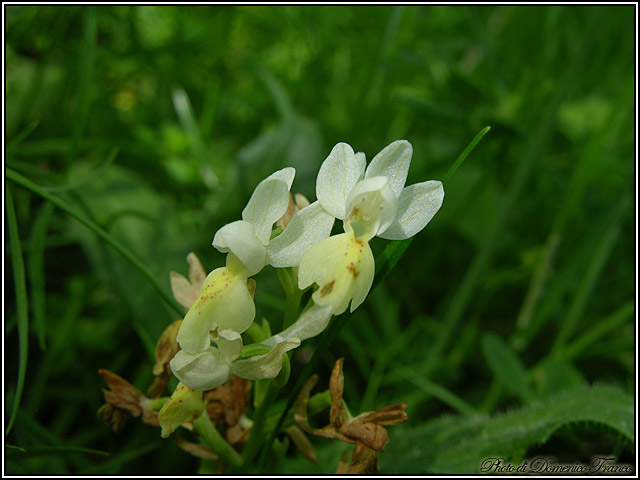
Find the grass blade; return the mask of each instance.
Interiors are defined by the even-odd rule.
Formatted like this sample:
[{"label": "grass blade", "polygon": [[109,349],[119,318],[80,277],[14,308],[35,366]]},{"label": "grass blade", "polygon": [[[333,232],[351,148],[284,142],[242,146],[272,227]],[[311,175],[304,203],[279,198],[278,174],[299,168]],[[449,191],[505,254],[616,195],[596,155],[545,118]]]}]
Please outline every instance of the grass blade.
[{"label": "grass blade", "polygon": [[488,126],[479,132],[464,150],[453,164],[445,175],[442,180],[443,183],[451,177],[464,161],[467,157],[474,149],[476,146],[489,131],[492,127]]},{"label": "grass blade", "polygon": [[5,435],[9,434],[14,424],[19,407],[25,381],[28,356],[28,311],[27,292],[24,265],[15,209],[10,189],[7,184],[5,192],[6,196],[7,219],[10,241],[10,250],[13,269],[17,308],[17,320],[19,344],[19,359],[17,384],[14,396],[12,409]]}]

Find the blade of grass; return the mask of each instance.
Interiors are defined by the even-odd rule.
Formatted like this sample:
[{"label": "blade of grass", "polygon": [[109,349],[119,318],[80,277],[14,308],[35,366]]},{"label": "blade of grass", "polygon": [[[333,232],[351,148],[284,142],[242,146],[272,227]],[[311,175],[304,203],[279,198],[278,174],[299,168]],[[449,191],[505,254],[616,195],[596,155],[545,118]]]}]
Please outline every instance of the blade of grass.
[{"label": "blade of grass", "polygon": [[46,324],[45,293],[44,270],[44,256],[47,231],[52,215],[55,206],[49,202],[45,202],[38,213],[34,221],[29,243],[29,260],[28,264],[33,316],[35,330],[37,334],[41,351],[46,348]]},{"label": "blade of grass", "polygon": [[[435,368],[469,304],[486,268],[490,264],[495,248],[506,223],[513,205],[520,195],[536,159],[541,157],[551,134],[558,110],[570,87],[579,73],[591,45],[585,44],[582,48],[581,53],[575,57],[569,66],[559,88],[552,99],[543,111],[542,118],[525,149],[523,157],[518,166],[505,199],[499,206],[495,216],[493,227],[481,245],[457,290],[443,315],[444,324],[440,332],[428,354],[422,374],[428,377]],[[596,20],[593,17],[589,30],[591,32]]]},{"label": "blade of grass", "polygon": [[13,403],[10,418],[4,435],[9,435],[16,419],[25,382],[28,356],[28,314],[27,291],[24,265],[16,215],[10,187],[6,185],[6,199],[7,221],[9,230],[11,258],[14,276],[14,282],[16,297],[19,352],[19,359],[16,390],[13,399]]},{"label": "blade of grass", "polygon": [[451,177],[464,161],[486,134],[490,131],[491,127],[487,126],[479,132],[464,150],[457,159],[444,176],[442,180],[443,183]]},{"label": "blade of grass", "polygon": [[562,321],[560,329],[552,348],[552,352],[559,353],[576,329],[577,326],[593,290],[597,282],[600,277],[615,243],[620,233],[619,220],[629,203],[630,199],[628,196],[624,196],[618,203],[607,219],[607,226],[603,235],[591,257],[586,271],[583,276],[566,318]]},{"label": "blade of grass", "polygon": [[473,407],[457,396],[452,392],[442,386],[430,381],[422,376],[416,375],[415,371],[406,368],[397,370],[398,374],[402,375],[406,379],[422,390],[426,394],[434,397],[461,414],[469,416],[475,415],[477,412]]},{"label": "blade of grass", "polygon": [[81,141],[86,127],[91,101],[91,89],[94,69],[97,34],[97,23],[95,7],[89,5],[84,12],[84,16],[83,49],[79,59],[79,76],[77,108],[74,116],[72,140],[68,163],[71,164],[76,160],[79,147]]},{"label": "blade of grass", "polygon": [[110,151],[104,163],[97,168],[85,178],[73,183],[58,186],[40,187],[44,190],[51,193],[61,193],[79,189],[84,187],[91,183],[95,179],[103,174],[115,160],[118,154],[119,150],[117,147],[113,147]]},{"label": "blade of grass", "polygon": [[183,314],[183,308],[170,296],[166,292],[160,285],[150,270],[144,265],[127,249],[109,234],[93,222],[87,219],[78,212],[65,201],[56,196],[45,191],[40,187],[16,172],[10,169],[6,169],[6,178],[28,190],[46,199],[87,227],[95,233],[128,261],[146,277],[168,306],[174,310],[181,318]]},{"label": "blade of grass", "polygon": [[632,318],[635,310],[635,301],[631,300],[611,314],[599,322],[566,347],[561,354],[563,358],[570,360],[577,357],[609,332],[619,326],[623,324]]},{"label": "blade of grass", "polygon": [[39,456],[43,455],[60,454],[91,454],[105,456],[109,456],[109,452],[81,447],[66,446],[56,447],[46,446],[44,447],[35,447],[28,450],[22,449],[19,447],[14,447],[20,450],[20,453],[15,453],[16,456],[23,457]]},{"label": "blade of grass", "polygon": [[95,465],[76,473],[82,475],[109,474],[117,473],[117,469],[128,462],[148,453],[158,448],[162,445],[163,441],[158,441],[151,443],[146,443],[139,448],[127,451],[116,457],[114,457],[110,460],[104,463]]}]

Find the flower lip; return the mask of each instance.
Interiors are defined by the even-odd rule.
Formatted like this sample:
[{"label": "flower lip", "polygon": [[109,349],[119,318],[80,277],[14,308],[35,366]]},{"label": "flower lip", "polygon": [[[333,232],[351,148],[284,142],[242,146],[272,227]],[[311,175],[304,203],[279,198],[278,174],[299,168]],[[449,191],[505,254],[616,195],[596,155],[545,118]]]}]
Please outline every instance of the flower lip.
[{"label": "flower lip", "polygon": [[397,210],[397,200],[388,178],[384,176],[377,176],[364,179],[356,184],[349,194],[347,205],[347,217],[345,221],[345,226],[352,229],[358,238],[364,238],[368,240],[374,236],[386,230],[394,220]]}]

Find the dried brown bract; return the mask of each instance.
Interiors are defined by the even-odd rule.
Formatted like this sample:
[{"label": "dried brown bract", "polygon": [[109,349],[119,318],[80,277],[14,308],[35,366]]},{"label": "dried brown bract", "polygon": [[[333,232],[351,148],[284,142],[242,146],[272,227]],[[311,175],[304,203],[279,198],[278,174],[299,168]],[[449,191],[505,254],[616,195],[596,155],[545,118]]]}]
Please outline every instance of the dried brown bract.
[{"label": "dried brown bract", "polygon": [[329,390],[332,401],[329,425],[319,429],[313,428],[309,425],[307,408],[310,392],[317,382],[318,376],[314,375],[308,379],[298,395],[294,408],[294,419],[301,428],[311,434],[340,440],[346,442],[356,444],[352,456],[350,464],[346,465],[348,456],[343,456],[337,473],[351,473],[366,474],[378,472],[378,452],[384,450],[389,440],[388,434],[383,426],[398,424],[407,421],[406,403],[398,403],[385,406],[373,412],[366,412],[351,418],[342,401],[344,386],[344,376],[342,371],[343,359],[337,360],[330,379]]}]

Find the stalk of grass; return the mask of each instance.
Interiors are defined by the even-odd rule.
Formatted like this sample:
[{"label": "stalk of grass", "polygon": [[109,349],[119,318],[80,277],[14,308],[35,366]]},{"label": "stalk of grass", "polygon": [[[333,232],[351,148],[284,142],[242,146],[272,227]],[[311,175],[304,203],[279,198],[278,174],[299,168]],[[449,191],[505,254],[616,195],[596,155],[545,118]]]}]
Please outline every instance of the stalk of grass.
[{"label": "stalk of grass", "polygon": [[7,219],[10,241],[10,249],[14,278],[14,284],[16,296],[19,354],[19,358],[16,389],[13,399],[13,403],[9,420],[5,435],[9,435],[16,419],[25,382],[28,357],[28,308],[27,291],[24,264],[16,214],[10,187],[6,185],[6,198]]},{"label": "stalk of grass", "polygon": [[128,261],[148,279],[151,284],[168,306],[174,310],[181,318],[183,314],[183,308],[162,288],[152,272],[125,247],[109,234],[93,222],[87,219],[65,201],[56,196],[51,194],[21,175],[10,169],[6,169],[6,178],[28,190],[46,199],[94,232],[103,240]]},{"label": "stalk of grass", "polygon": [[633,318],[635,307],[635,301],[631,300],[597,323],[570,344],[562,351],[561,356],[569,360],[577,358],[585,351],[608,333]]},{"label": "stalk of grass", "polygon": [[586,305],[607,261],[620,232],[619,220],[622,214],[626,209],[630,200],[628,196],[624,196],[618,203],[607,219],[605,231],[590,259],[586,272],[582,277],[580,284],[572,302],[569,312],[563,321],[551,351],[558,354],[574,332],[584,312]]},{"label": "stalk of grass", "polygon": [[[444,324],[429,353],[422,373],[427,377],[437,367],[442,355],[470,302],[486,268],[490,264],[493,254],[510,212],[521,193],[536,159],[541,157],[548,143],[558,110],[584,63],[589,49],[589,44],[585,43],[582,47],[580,54],[575,56],[553,98],[545,108],[542,118],[525,149],[525,153],[520,161],[505,199],[499,206],[495,218],[493,228],[482,243],[473,261],[460,285],[443,315]],[[593,18],[589,30],[594,27]]]}]

